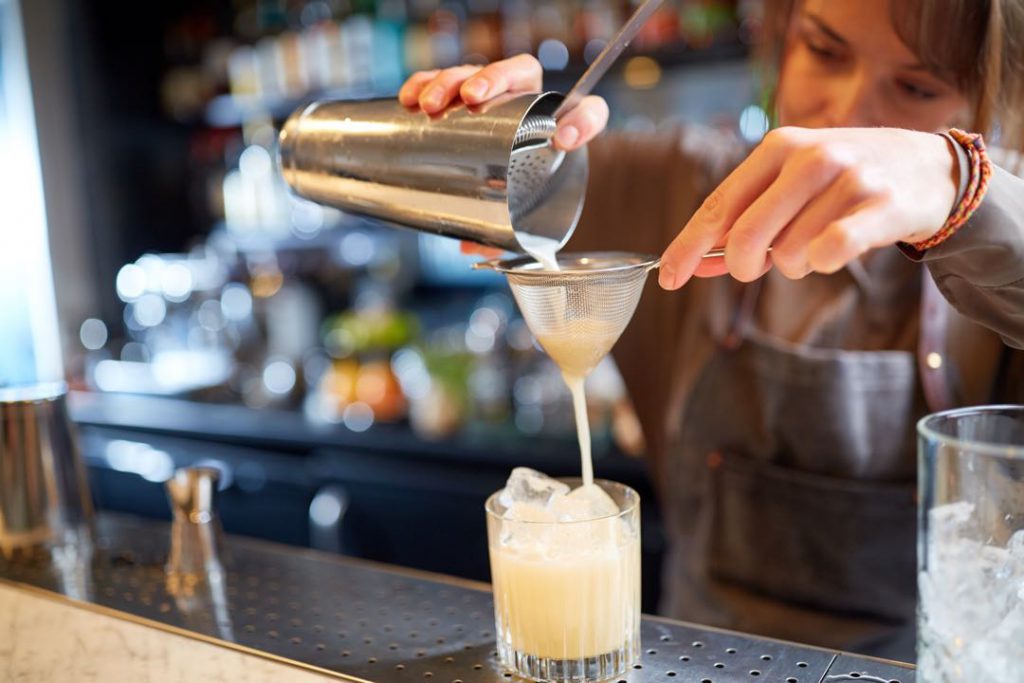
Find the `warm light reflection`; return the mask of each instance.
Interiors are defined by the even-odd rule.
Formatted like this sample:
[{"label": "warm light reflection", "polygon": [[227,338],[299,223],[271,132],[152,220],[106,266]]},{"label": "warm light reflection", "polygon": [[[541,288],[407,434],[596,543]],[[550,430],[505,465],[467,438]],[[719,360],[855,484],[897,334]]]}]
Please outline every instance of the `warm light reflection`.
[{"label": "warm light reflection", "polygon": [[649,89],[654,87],[660,82],[662,75],[661,67],[654,59],[644,56],[637,56],[628,60],[625,66],[623,77],[628,87],[636,89]]}]

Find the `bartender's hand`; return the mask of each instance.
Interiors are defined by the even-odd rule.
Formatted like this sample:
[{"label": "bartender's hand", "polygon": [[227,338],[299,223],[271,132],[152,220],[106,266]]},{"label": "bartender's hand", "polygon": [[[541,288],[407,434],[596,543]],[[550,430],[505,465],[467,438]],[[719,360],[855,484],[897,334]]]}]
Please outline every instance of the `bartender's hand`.
[{"label": "bartender's hand", "polygon": [[[481,104],[507,92],[539,92],[542,88],[542,66],[532,55],[523,54],[485,66],[465,65],[442,70],[422,71],[414,74],[402,85],[398,96],[401,103],[409,107],[419,106],[427,114],[438,113],[458,99],[470,105]],[[602,98],[589,95],[559,120],[554,139],[554,147],[568,151],[583,146],[603,130],[608,120],[608,106]]]},{"label": "bartender's hand", "polygon": [[[872,248],[928,239],[943,226],[955,201],[958,187],[958,169],[955,153],[946,140],[938,135],[897,129],[820,129],[782,128],[769,132],[759,146],[711,193],[663,255],[658,282],[666,289],[678,289],[693,276],[709,277],[728,273],[742,281],[755,280],[773,266],[788,278],[801,278],[812,272],[833,273]],[[702,255],[716,245],[726,247],[725,259],[702,259]]]},{"label": "bartender's hand", "polygon": [[[538,92],[542,90],[543,71],[540,62],[531,55],[524,54],[496,62],[484,67],[469,65],[414,73],[402,86],[398,95],[399,101],[406,107],[419,107],[428,114],[438,113],[458,99],[470,105],[477,105],[508,92]],[[554,147],[569,151],[583,146],[603,130],[608,120],[608,106],[602,98],[589,95],[559,120],[554,138]],[[502,256],[501,250],[464,241],[460,246],[463,253],[481,255],[491,259]]]}]

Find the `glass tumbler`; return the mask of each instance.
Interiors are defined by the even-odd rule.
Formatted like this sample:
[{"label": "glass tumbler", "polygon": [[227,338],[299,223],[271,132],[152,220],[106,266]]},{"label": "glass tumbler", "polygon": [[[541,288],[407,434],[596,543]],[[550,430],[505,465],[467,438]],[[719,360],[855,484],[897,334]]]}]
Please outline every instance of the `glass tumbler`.
[{"label": "glass tumbler", "polygon": [[[539,681],[574,682],[600,681],[623,674],[640,654],[640,526],[639,495],[632,488],[613,482],[594,480],[619,506],[618,514],[585,521],[522,521],[505,519],[499,491],[486,500],[489,552],[494,595],[497,647],[502,664],[519,676]],[[563,480],[572,487],[579,486],[579,480]]]},{"label": "glass tumbler", "polygon": [[989,406],[941,412],[924,418],[918,424],[919,445],[918,632],[918,683],[978,683],[982,681],[1024,681],[1024,406]]}]

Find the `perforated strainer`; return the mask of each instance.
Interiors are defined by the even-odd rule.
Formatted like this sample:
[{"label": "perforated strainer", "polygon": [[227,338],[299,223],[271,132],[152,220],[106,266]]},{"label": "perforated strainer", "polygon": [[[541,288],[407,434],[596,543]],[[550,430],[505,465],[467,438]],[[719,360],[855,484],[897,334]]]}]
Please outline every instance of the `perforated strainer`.
[{"label": "perforated strainer", "polygon": [[613,347],[634,313],[648,273],[660,264],[656,256],[623,252],[591,252],[558,255],[559,271],[546,270],[530,257],[478,263],[476,267],[489,268],[505,274],[513,294],[528,326],[545,350],[566,374],[579,377],[588,374]]},{"label": "perforated strainer", "polygon": [[564,152],[555,149],[551,144],[557,125],[555,118],[547,115],[528,115],[516,133],[509,162],[507,179],[509,198],[509,209],[513,224],[518,224],[550,194],[557,181],[557,172],[565,156]]},{"label": "perforated strainer", "polygon": [[555,110],[548,115],[541,113],[531,114],[525,118],[515,136],[508,172],[509,208],[514,224],[521,223],[528,215],[551,195],[560,179],[557,172],[566,153],[555,149],[551,144],[559,120],[589,94],[660,5],[663,0],[645,0],[606,45]]}]

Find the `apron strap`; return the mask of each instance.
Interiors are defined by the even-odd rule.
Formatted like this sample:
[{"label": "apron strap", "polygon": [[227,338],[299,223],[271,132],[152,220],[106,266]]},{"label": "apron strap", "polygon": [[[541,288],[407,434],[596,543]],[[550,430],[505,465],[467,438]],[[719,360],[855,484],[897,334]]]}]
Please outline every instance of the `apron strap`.
[{"label": "apron strap", "polygon": [[918,367],[928,408],[932,413],[955,407],[946,366],[948,361],[946,341],[949,321],[950,305],[939,290],[928,268],[922,267],[922,276],[920,326],[917,354]]}]

